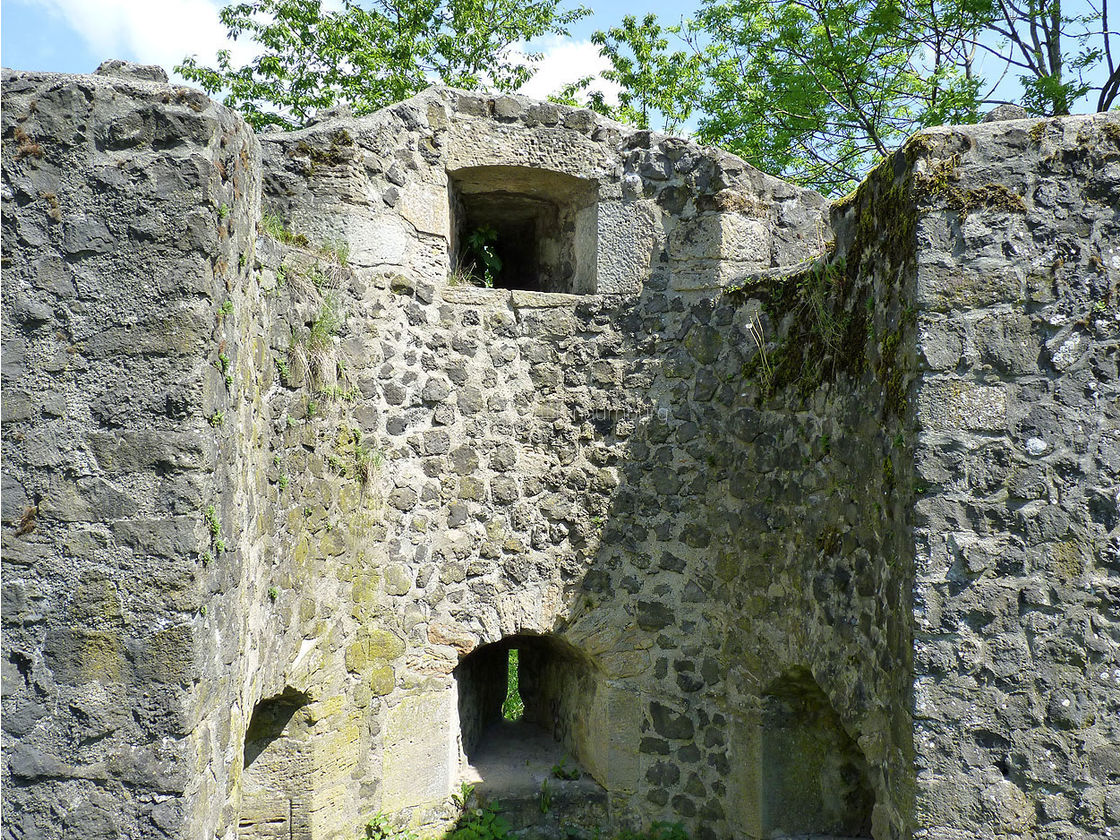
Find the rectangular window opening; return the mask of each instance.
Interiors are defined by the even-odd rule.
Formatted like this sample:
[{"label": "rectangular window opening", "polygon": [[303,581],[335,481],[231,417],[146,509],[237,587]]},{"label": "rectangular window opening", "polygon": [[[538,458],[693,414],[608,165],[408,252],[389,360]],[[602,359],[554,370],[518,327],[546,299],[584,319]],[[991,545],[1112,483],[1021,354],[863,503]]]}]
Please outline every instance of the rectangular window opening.
[{"label": "rectangular window opening", "polygon": [[459,280],[486,287],[580,294],[596,292],[597,224],[598,183],[552,171],[513,166],[479,166],[449,172],[453,225],[453,254]]}]

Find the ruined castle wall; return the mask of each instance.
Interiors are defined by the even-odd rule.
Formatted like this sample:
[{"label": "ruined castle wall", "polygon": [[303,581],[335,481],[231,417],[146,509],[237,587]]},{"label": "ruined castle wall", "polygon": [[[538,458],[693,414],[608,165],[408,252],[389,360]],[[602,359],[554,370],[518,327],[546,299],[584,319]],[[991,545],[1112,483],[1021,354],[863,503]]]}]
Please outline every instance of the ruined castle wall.
[{"label": "ruined castle wall", "polygon": [[[884,162],[854,196],[832,207],[833,239],[824,255],[807,265],[752,275],[733,287],[735,351],[742,365],[718,438],[724,442],[708,475],[723,482],[703,504],[711,540],[720,546],[708,586],[724,606],[727,630],[718,670],[725,675],[731,749],[729,784],[734,829],[749,837],[769,837],[774,830],[883,838],[908,836],[912,754],[908,701],[911,641],[906,610],[912,579],[910,526],[912,413],[907,397],[914,364],[914,214],[904,157]],[[822,729],[817,724],[832,712],[837,719]]]},{"label": "ruined castle wall", "polygon": [[[389,811],[442,800],[454,778],[446,744],[458,751],[453,667],[475,647],[526,633],[555,633],[591,663],[590,675],[572,681],[579,702],[559,703],[560,719],[546,722],[611,793],[617,819],[684,818],[707,832],[723,833],[729,743],[719,716],[723,639],[696,630],[723,621],[721,610],[689,582],[709,579],[714,543],[693,535],[707,515],[699,508],[721,491],[704,480],[707,466],[726,445],[715,393],[730,401],[743,364],[729,353],[717,377],[706,371],[696,398],[690,380],[720,355],[735,306],[721,299],[724,271],[746,272],[784,263],[824,241],[821,199],[753,172],[734,159],[705,156],[683,143],[588,120],[583,113],[511,99],[492,100],[451,93],[423,97],[366,120],[329,122],[292,135],[264,136],[267,170],[264,205],[319,243],[346,232],[355,274],[341,346],[346,360],[341,391],[359,390],[351,415],[363,442],[384,458],[368,489],[376,538],[361,542],[369,602],[362,632],[386,633],[400,642],[394,657],[349,662],[352,678],[388,677],[373,705],[382,763],[375,803]],[[447,171],[482,165],[537,165],[593,184],[600,202],[596,281],[628,294],[556,295],[448,285],[454,237]],[[356,530],[351,515],[333,510],[292,539],[318,556],[329,530],[345,543]],[[708,666],[687,683],[668,663],[687,658]],[[678,425],[686,438],[704,435],[690,453],[667,446]],[[624,237],[603,218],[636,219],[645,226]],[[337,435],[327,417],[307,419],[300,405],[291,416]],[[326,458],[350,465],[349,441]],[[308,393],[294,389],[287,399],[305,403]],[[696,639],[681,656],[683,638]]]},{"label": "ruined castle wall", "polygon": [[[347,658],[348,680],[379,685],[368,705],[381,772],[369,784],[373,806],[434,820],[455,776],[458,746],[456,663],[471,650],[525,633],[556,634],[592,665],[569,679],[572,695],[546,724],[610,793],[615,821],[683,820],[700,836],[763,835],[782,826],[799,779],[822,789],[818,817],[805,830],[904,836],[911,788],[908,694],[911,643],[903,609],[909,589],[907,386],[912,369],[914,212],[904,196],[908,171],[892,171],[837,214],[834,256],[810,269],[789,264],[826,248],[821,199],[675,141],[585,120],[577,111],[449,93],[428,95],[363,121],[330,121],[290,135],[265,136],[265,207],[318,243],[346,235],[354,272],[350,287],[286,293],[315,300],[332,295],[346,311],[339,393],[355,394],[346,430],[307,383],[278,393],[274,416],[292,416],[315,473],[352,472],[355,446],[381,455],[377,473],[358,495],[363,515],[325,503],[323,515],[306,516],[306,474],[291,473],[288,532],[277,540],[329,575],[352,561],[367,583],[358,640],[371,632],[396,643],[389,655]],[[573,296],[451,285],[455,235],[447,172],[462,166],[515,165],[527,161],[595,184],[601,218],[652,218],[652,224],[623,238],[623,262],[599,240],[597,280],[615,286],[613,269],[642,255],[644,284],[631,294]],[[797,754],[800,778],[771,778],[765,718],[775,687],[803,674],[839,716],[830,736],[851,746],[842,762],[807,748]],[[547,682],[564,683],[562,662],[553,662]],[[808,728],[794,723],[789,737],[805,745]],[[312,304],[298,329],[309,329],[319,304]],[[882,220],[872,208],[894,201]]]},{"label": "ruined castle wall", "polygon": [[915,554],[915,739],[918,774],[916,818],[920,837],[1106,837],[1120,832],[1120,762],[1117,582],[1120,439],[1117,386],[1120,260],[1120,123],[1113,114],[1048,121],[1032,120],[927,133],[917,167],[920,192],[918,284],[920,375],[913,397],[917,410]]},{"label": "ruined castle wall", "polygon": [[[775,830],[877,837],[1099,832],[1115,818],[1114,687],[1099,675],[1116,659],[1107,588],[1115,544],[1115,268],[1114,119],[923,133],[830,212],[821,197],[760,174],[733,157],[551,104],[436,90],[363,119],[329,119],[298,132],[251,137],[237,118],[192,92],[130,78],[4,76],[4,565],[5,819],[23,820],[28,836],[99,836],[350,838],[378,810],[432,831],[457,816],[450,800],[479,711],[501,692],[498,667],[457,668],[473,651],[545,637],[525,658],[535,714],[607,791],[613,825],[681,820],[697,838],[767,837]],[[475,287],[458,271],[465,207],[490,179],[493,202],[555,207],[540,253],[580,278],[571,294]]]}]

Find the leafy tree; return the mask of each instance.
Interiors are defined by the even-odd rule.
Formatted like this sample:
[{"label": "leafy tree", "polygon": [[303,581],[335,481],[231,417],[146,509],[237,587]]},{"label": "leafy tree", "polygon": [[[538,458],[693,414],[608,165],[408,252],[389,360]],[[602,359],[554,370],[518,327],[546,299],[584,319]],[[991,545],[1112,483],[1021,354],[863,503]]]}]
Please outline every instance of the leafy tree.
[{"label": "leafy tree", "polygon": [[[227,6],[218,13],[232,40],[247,36],[262,46],[262,52],[247,65],[234,68],[229,50],[218,51],[216,67],[200,66],[195,56],[187,57],[175,70],[211,94],[226,91],[225,104],[241,110],[250,124],[257,128],[270,124],[293,127],[305,124],[315,111],[344,101],[359,115],[411,96],[435,82],[467,88],[489,86],[501,90],[514,90],[529,79],[534,71],[510,46],[546,34],[567,34],[566,26],[590,13],[585,7],[559,11],[558,0],[373,0],[367,3],[344,0],[339,10],[323,10],[320,0],[252,0]],[[528,55],[529,63],[540,56]]]},{"label": "leafy tree", "polygon": [[[1059,0],[703,0],[693,19],[665,29],[650,15],[640,25],[633,17],[595,37],[613,68],[606,76],[624,87],[616,109],[588,93],[588,79],[562,92],[568,101],[583,98],[589,106],[645,128],[654,123],[671,132],[693,117],[698,139],[734,151],[763,169],[834,195],[850,190],[872,165],[917,129],[930,125],[975,122],[984,108],[1002,102],[997,93],[1005,75],[1019,73],[1024,107],[1038,114],[1066,114],[1078,98],[1099,90],[1098,108],[1111,107],[1120,84],[1112,55],[1105,0],[1098,15],[1063,16]],[[1090,85],[1088,71],[1104,62],[1110,75],[1103,84]],[[997,69],[994,78],[978,72],[981,56]]]},{"label": "leafy tree", "polygon": [[[603,77],[620,85],[619,104],[615,109],[606,109],[601,96],[593,102],[597,110],[608,112],[617,119],[648,129],[654,113],[661,116],[663,130],[670,133],[676,132],[688,121],[700,92],[702,81],[700,55],[680,49],[669,54],[667,35],[678,31],[675,27],[663,31],[654,14],[647,14],[640,25],[634,16],[625,16],[621,26],[593,34],[592,41],[601,47],[601,53],[610,60],[613,68],[604,72]],[[582,79],[575,87],[588,83]]]},{"label": "leafy tree", "polygon": [[[726,3],[708,2],[701,9],[696,23],[712,41],[706,52],[708,87],[699,134],[704,141],[722,145],[764,168],[830,192],[846,192],[861,175],[903,139],[932,106],[958,120],[973,116],[973,101],[959,75],[945,69],[924,77],[913,63],[917,48],[900,0],[766,0],[732,0]],[[696,30],[688,35],[696,43]]]}]

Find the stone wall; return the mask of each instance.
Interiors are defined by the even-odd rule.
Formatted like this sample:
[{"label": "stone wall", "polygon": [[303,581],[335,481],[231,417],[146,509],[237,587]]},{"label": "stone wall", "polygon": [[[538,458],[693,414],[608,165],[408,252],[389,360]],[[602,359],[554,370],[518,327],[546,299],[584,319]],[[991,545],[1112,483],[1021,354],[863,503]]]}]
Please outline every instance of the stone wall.
[{"label": "stone wall", "polygon": [[[675,141],[588,120],[586,114],[510,99],[498,102],[452,92],[430,94],[357,124],[326,123],[294,134],[263,137],[269,168],[264,205],[318,242],[346,236],[357,275],[367,277],[361,320],[348,319],[346,389],[357,387],[362,440],[385,456],[372,491],[384,496],[369,564],[384,575],[372,608],[380,629],[403,641],[395,689],[383,699],[387,746],[409,742],[409,760],[382,767],[381,783],[390,805],[423,802],[413,775],[450,781],[447,738],[457,753],[455,725],[432,726],[417,745],[414,719],[448,717],[457,695],[450,672],[465,651],[522,633],[554,634],[594,663],[589,678],[576,680],[581,702],[556,702],[560,719],[544,722],[567,739],[597,780],[614,794],[618,819],[682,816],[705,820],[708,831],[721,832],[720,777],[727,773],[728,737],[719,723],[705,750],[684,749],[690,769],[673,780],[659,743],[642,753],[643,730],[656,726],[677,733],[718,715],[720,676],[703,695],[699,675],[683,690],[667,667],[682,632],[691,634],[715,605],[684,591],[688,578],[706,579],[714,544],[691,536],[715,487],[686,486],[679,475],[697,485],[726,442],[716,408],[694,454],[674,453],[665,446],[676,427],[693,419],[691,378],[701,363],[712,363],[724,340],[712,322],[730,327],[735,306],[719,299],[721,272],[767,268],[824,242],[821,199]],[[528,164],[595,183],[598,202],[597,288],[619,290],[615,295],[566,296],[448,285],[453,234],[448,207],[448,173],[485,164],[492,171]],[[722,670],[724,639],[699,637],[696,660]],[[724,352],[729,398],[743,360]],[[718,386],[714,376],[695,402],[710,403]],[[448,792],[435,784],[427,795],[438,801]]]},{"label": "stone wall", "polygon": [[[770,836],[795,816],[801,832],[886,837],[908,836],[913,754],[908,700],[912,645],[906,608],[911,588],[912,430],[908,394],[912,377],[915,312],[912,302],[914,216],[909,173],[901,156],[879,167],[855,195],[831,208],[833,239],[824,255],[805,265],[753,275],[731,289],[743,369],[721,430],[711,444],[721,457],[707,475],[727,480],[703,504],[720,545],[713,577],[729,630],[721,660],[710,671],[725,676],[731,732],[729,795],[737,831],[752,837]],[[774,763],[772,708],[776,701],[815,709],[826,696],[836,718],[824,743],[856,742],[865,762],[864,777],[837,781],[830,770],[836,754],[795,732],[785,742],[786,762]],[[874,791],[874,802],[855,797],[862,814],[843,814],[841,791]],[[816,791],[797,796],[813,778]]]},{"label": "stone wall", "polygon": [[[111,66],[99,77],[4,75],[4,820],[28,836],[183,837],[353,837],[377,810],[432,832],[457,816],[450,797],[486,707],[504,692],[505,668],[466,657],[522,643],[528,706],[607,792],[614,826],[681,820],[696,838],[765,837],[776,831],[900,837],[1030,836],[1044,824],[1090,834],[1116,822],[1115,704],[1116,626],[1106,595],[1116,549],[1116,260],[1116,118],[1104,117],[927,131],[877,170],[853,197],[833,205],[717,152],[550,104],[437,89],[363,119],[328,119],[296,133],[253,136],[227,111],[140,68]],[[535,212],[541,287],[570,275],[573,294],[475,287],[456,264],[472,211],[489,203]],[[1044,750],[1064,751],[1070,771],[1042,770]]]},{"label": "stone wall", "polygon": [[1120,613],[1117,608],[1120,549],[1120,391],[1116,382],[1120,345],[1120,122],[1113,114],[933,131],[922,136],[916,181],[921,191],[915,295],[919,310],[915,515],[915,736],[918,781],[915,819],[919,837],[1104,837],[1120,835]]},{"label": "stone wall", "polygon": [[208,506],[222,481],[227,450],[211,420],[225,408],[222,378],[211,366],[230,316],[223,303],[248,275],[238,256],[251,246],[260,200],[259,146],[241,120],[195,91],[168,86],[154,67],[128,71],[108,64],[101,75],[80,77],[3,72],[3,557],[4,825],[13,837],[174,837],[224,778],[243,731],[207,731],[220,691],[216,679],[238,656],[236,635],[222,635],[239,623],[238,594],[201,564]]}]

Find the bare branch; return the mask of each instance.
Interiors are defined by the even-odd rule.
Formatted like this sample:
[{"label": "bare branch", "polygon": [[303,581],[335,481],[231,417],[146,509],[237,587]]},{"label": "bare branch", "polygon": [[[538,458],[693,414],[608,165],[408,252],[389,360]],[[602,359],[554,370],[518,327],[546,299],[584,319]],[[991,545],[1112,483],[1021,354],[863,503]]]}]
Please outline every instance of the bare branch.
[{"label": "bare branch", "polygon": [[1097,104],[1097,110],[1101,112],[1109,110],[1112,106],[1120,92],[1120,68],[1116,68],[1102,86],[1100,95]]}]

